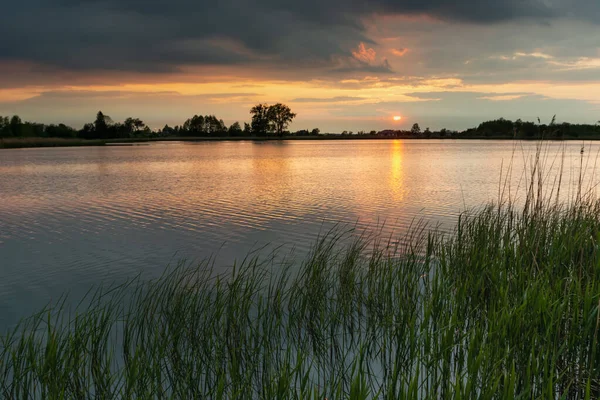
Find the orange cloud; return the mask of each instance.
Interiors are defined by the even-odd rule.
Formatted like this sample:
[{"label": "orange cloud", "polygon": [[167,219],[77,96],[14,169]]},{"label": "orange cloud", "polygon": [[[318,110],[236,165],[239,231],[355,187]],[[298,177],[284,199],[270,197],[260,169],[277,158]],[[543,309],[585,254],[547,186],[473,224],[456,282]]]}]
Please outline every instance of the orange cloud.
[{"label": "orange cloud", "polygon": [[25,100],[38,96],[44,92],[43,88],[17,88],[13,89],[0,89],[0,103],[6,103]]},{"label": "orange cloud", "polygon": [[432,78],[423,80],[421,84],[438,88],[443,88],[445,89],[462,87],[463,83],[462,79],[456,78],[440,78],[434,77]]},{"label": "orange cloud", "polygon": [[352,55],[358,60],[369,64],[375,61],[376,57],[376,53],[374,49],[370,48],[366,48],[365,44],[361,42],[358,47],[358,49],[352,52]]},{"label": "orange cloud", "polygon": [[581,57],[575,61],[561,61],[563,62],[555,61],[551,61],[550,63],[556,66],[561,67],[565,70],[570,70],[593,69],[600,69],[600,58]]},{"label": "orange cloud", "polygon": [[391,50],[392,54],[393,54],[400,57],[404,56],[409,50],[406,48],[401,48],[399,49],[393,49]]},{"label": "orange cloud", "polygon": [[525,95],[520,95],[516,94],[518,95],[502,95],[488,96],[478,97],[478,99],[488,100],[493,101],[509,101],[519,99],[523,97]]}]

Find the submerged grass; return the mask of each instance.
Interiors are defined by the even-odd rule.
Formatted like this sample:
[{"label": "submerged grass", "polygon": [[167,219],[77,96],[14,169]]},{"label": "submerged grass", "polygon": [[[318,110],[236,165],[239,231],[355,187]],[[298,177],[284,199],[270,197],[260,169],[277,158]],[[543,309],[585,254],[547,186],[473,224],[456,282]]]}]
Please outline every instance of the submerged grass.
[{"label": "submerged grass", "polygon": [[226,274],[214,274],[210,262],[195,266],[179,264],[154,281],[133,280],[122,286],[96,292],[87,303],[72,313],[60,305],[30,317],[0,340],[0,395],[7,399],[164,398],[255,399],[464,399],[600,399],[600,351],[597,344],[600,325],[600,201],[580,193],[570,205],[540,200],[537,184],[529,183],[524,208],[510,202],[492,205],[460,217],[451,235],[417,226],[398,242],[383,241],[337,230],[318,238],[309,256],[299,265],[273,257],[248,257]]}]

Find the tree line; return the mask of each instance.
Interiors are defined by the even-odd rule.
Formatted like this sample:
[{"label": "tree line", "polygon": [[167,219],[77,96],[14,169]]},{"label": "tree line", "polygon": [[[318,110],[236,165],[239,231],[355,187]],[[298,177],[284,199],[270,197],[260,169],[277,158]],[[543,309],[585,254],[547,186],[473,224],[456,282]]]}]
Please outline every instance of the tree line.
[{"label": "tree line", "polygon": [[33,122],[22,121],[20,117],[16,115],[10,118],[0,116],[0,138],[21,137],[64,138],[98,139],[127,138],[139,136],[149,135],[153,133],[151,129],[147,126],[138,118],[127,118],[123,123],[114,123],[111,118],[99,111],[94,122],[86,124],[79,131],[73,128],[64,124],[44,124]]},{"label": "tree line", "polygon": [[[187,137],[259,136],[276,135],[280,137],[291,132],[287,131],[288,126],[296,116],[287,105],[278,103],[274,105],[262,104],[255,105],[250,111],[251,123],[244,123],[243,129],[238,121],[227,127],[223,121],[214,115],[196,115],[186,120],[183,124],[172,127],[165,125],[162,129],[155,131],[151,130],[140,118],[129,117],[122,122],[115,122],[112,118],[101,111],[97,113],[94,122],[86,123],[79,131],[64,124],[44,124],[22,121],[19,116],[5,117],[0,116],[0,138],[17,137],[47,137],[93,139],[113,139],[160,136]],[[318,129],[313,129],[312,134],[319,133]]]},{"label": "tree line", "polygon": [[422,129],[418,123],[413,124],[410,130],[386,130],[378,132],[377,136],[400,138],[443,138],[468,139],[472,138],[497,139],[565,139],[588,138],[600,138],[600,121],[596,124],[574,124],[566,122],[560,123],[555,123],[555,118],[548,124],[543,124],[538,118],[537,123],[519,119],[514,122],[503,118],[480,123],[476,128],[471,128],[461,131],[442,129],[437,131],[433,131],[428,128]]},{"label": "tree line", "polygon": [[[195,115],[182,123],[173,127],[166,125],[160,130],[152,130],[139,118],[130,117],[121,122],[116,122],[109,116],[99,110],[94,121],[86,124],[78,130],[64,124],[45,124],[23,121],[19,116],[5,117],[0,116],[0,138],[20,137],[105,139],[168,137],[265,137],[272,136],[281,137],[285,135],[302,136],[317,136],[321,134],[319,128],[290,132],[286,129],[296,116],[287,105],[279,103],[273,105],[259,104],[250,109],[251,121],[242,125],[238,121],[227,127],[225,123],[214,115]],[[408,130],[359,131],[355,134],[361,137],[426,138],[500,138],[531,139],[542,138],[551,139],[600,138],[600,121],[596,125],[588,124],[555,123],[554,118],[550,124],[542,124],[539,119],[535,122],[523,121],[519,119],[515,121],[501,118],[481,123],[475,128],[459,131],[444,129],[433,131],[428,128],[422,129],[417,122]],[[344,131],[341,136],[354,136],[352,131]]]}]

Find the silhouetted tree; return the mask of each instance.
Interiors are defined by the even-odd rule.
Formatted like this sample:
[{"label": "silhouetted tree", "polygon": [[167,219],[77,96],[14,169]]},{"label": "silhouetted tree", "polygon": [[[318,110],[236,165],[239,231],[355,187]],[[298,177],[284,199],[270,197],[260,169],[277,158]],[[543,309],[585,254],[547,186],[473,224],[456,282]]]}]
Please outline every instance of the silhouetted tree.
[{"label": "silhouetted tree", "polygon": [[45,137],[45,127],[43,124],[31,122],[25,122],[17,115],[15,115],[10,118],[6,117],[0,117],[0,137]]},{"label": "silhouetted tree", "polygon": [[533,138],[538,134],[539,130],[535,123],[531,122],[524,122],[519,129],[520,136],[524,138],[529,138],[529,139]]},{"label": "silhouetted tree", "polygon": [[95,136],[95,128],[93,123],[88,123],[83,126],[83,127],[79,132],[79,136],[84,139],[93,139]]},{"label": "silhouetted tree", "polygon": [[21,128],[22,122],[21,118],[17,115],[13,115],[11,119],[10,120],[9,127],[11,132],[11,136],[24,136]]},{"label": "silhouetted tree", "polygon": [[141,130],[143,130],[146,126],[144,122],[141,119],[137,118],[132,118],[130,117],[125,120],[123,124],[126,131],[131,134],[134,134]]},{"label": "silhouetted tree", "polygon": [[204,130],[207,134],[211,135],[215,135],[221,133],[226,133],[227,129],[223,121],[218,119],[213,115],[208,115],[210,116],[205,116],[204,121]]},{"label": "silhouetted tree", "polygon": [[227,132],[227,128],[222,120],[213,115],[208,115],[204,116],[200,115],[195,115],[191,118],[186,120],[180,130],[180,134],[184,136],[214,136],[225,135]]},{"label": "silhouetted tree", "polygon": [[252,132],[256,134],[265,134],[269,132],[270,128],[270,123],[269,106],[266,104],[258,104],[249,111],[252,116],[252,120],[251,124]]},{"label": "silhouetted tree", "polygon": [[68,138],[72,138],[77,136],[77,131],[74,129],[61,123],[62,124],[55,125],[53,124],[46,126],[44,132],[45,136],[49,137]]},{"label": "silhouetted tree", "polygon": [[250,135],[252,131],[251,128],[250,124],[246,123],[244,123],[244,129],[243,131],[244,135]]},{"label": "silhouetted tree", "polygon": [[105,115],[100,111],[97,114],[96,119],[94,123],[94,129],[96,138],[108,138],[109,134],[108,130],[109,126],[113,121],[109,116]]},{"label": "silhouetted tree", "polygon": [[21,118],[17,115],[13,115],[11,119],[10,120],[10,124],[14,126],[18,126],[18,125],[22,124],[22,122]]},{"label": "silhouetted tree", "polygon": [[0,137],[6,137],[13,136],[10,126],[10,121],[8,117],[4,117],[0,116]]},{"label": "silhouetted tree", "polygon": [[477,129],[478,133],[482,134],[486,136],[511,135],[513,133],[514,125],[512,121],[500,118],[492,121],[487,121],[480,124]]},{"label": "silhouetted tree", "polygon": [[242,133],[242,129],[239,123],[239,122],[236,121],[230,126],[228,132],[230,136],[240,136]]},{"label": "silhouetted tree", "polygon": [[318,136],[320,134],[320,130],[319,128],[315,128],[311,131],[311,135],[314,136]]},{"label": "silhouetted tree", "polygon": [[175,131],[175,129],[170,127],[167,123],[162,129],[160,133],[161,133],[162,136],[170,136],[174,135]]},{"label": "silhouetted tree", "polygon": [[414,123],[411,129],[411,134],[417,136],[421,134],[421,129],[418,123]]},{"label": "silhouetted tree", "polygon": [[195,136],[200,136],[205,132],[205,118],[201,115],[194,115],[193,117],[185,121],[182,127],[182,133],[185,135]]},{"label": "silhouetted tree", "polygon": [[284,131],[288,125],[296,116],[287,105],[277,103],[277,104],[270,106],[267,113],[269,121],[273,124],[274,131],[276,132],[278,136],[282,136]]}]

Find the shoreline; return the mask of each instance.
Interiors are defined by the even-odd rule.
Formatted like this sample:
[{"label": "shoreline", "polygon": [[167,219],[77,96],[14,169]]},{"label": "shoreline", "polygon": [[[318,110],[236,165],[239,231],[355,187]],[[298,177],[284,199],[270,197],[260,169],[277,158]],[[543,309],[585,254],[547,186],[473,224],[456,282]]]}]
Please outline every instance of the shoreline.
[{"label": "shoreline", "polygon": [[[83,139],[75,138],[71,139],[34,137],[28,138],[8,138],[0,139],[0,150],[8,149],[63,147],[115,146],[122,146],[163,142],[201,142],[244,141],[264,142],[281,141],[308,141],[353,140],[495,140],[518,141],[538,141],[540,138],[510,138],[503,136],[444,137],[397,137],[370,135],[354,135],[350,136],[332,135],[321,135],[317,136],[251,137],[246,136],[242,137],[177,137],[143,138],[105,139]],[[575,141],[580,140],[593,141],[600,140],[600,136],[592,135],[588,136],[544,139],[544,141]]]}]

